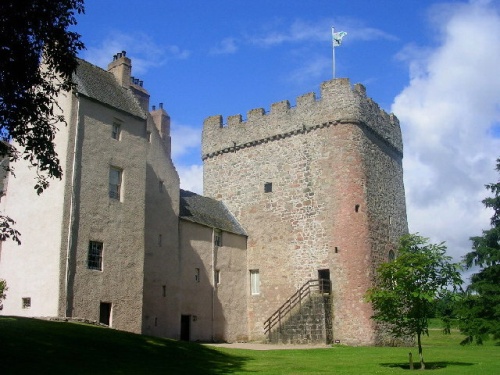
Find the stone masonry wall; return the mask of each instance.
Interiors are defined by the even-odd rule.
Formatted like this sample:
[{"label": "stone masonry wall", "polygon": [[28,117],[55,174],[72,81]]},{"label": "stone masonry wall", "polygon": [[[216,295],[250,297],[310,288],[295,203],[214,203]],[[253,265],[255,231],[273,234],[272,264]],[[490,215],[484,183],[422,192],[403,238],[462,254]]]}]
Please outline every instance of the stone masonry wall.
[{"label": "stone masonry wall", "polygon": [[[261,109],[249,111],[247,122],[241,122],[241,116],[231,116],[224,128],[220,116],[209,117],[205,122],[202,141],[202,151],[204,162],[204,194],[224,202],[248,232],[248,270],[260,270],[260,294],[248,296],[250,340],[263,340],[263,322],[307,280],[318,278],[318,270],[330,269],[333,295],[333,339],[352,345],[366,345],[377,343],[377,332],[371,319],[372,309],[363,299],[366,289],[372,285],[374,267],[386,257],[398,236],[406,231],[406,217],[401,163],[402,145],[399,123],[395,117],[384,112],[369,98],[361,85],[351,86],[346,78],[322,83],[320,101],[311,93],[297,98],[297,107],[291,107],[287,101],[273,104],[268,115]],[[272,183],[272,192],[264,192],[265,183]]]},{"label": "stone masonry wall", "polygon": [[316,344],[320,343],[327,344],[332,344],[331,335],[331,305],[329,296],[319,295],[312,295],[306,302],[301,305],[296,307],[295,311],[282,322],[280,327],[278,324],[271,332],[268,339],[270,343],[297,344]]}]

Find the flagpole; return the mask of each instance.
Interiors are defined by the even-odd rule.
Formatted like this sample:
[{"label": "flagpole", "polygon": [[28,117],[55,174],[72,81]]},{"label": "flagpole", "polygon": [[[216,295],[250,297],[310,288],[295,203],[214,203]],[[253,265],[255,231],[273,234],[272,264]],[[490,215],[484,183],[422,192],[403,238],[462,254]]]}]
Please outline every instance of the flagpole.
[{"label": "flagpole", "polygon": [[343,37],[347,35],[347,33],[342,31],[337,33],[336,34],[335,29],[332,25],[332,67],[333,79],[335,79],[336,74],[335,70],[336,66],[335,61],[335,48],[341,45],[342,39]]},{"label": "flagpole", "polygon": [[332,67],[333,79],[335,79],[335,44],[333,42],[335,30],[333,26],[332,28]]}]

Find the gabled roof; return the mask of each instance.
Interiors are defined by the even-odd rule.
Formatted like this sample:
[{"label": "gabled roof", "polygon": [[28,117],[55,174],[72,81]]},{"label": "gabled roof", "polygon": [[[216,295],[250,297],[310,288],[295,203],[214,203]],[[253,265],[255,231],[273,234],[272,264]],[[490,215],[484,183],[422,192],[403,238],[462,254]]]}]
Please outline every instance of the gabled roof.
[{"label": "gabled roof", "polygon": [[133,95],[131,91],[118,84],[113,74],[102,69],[83,60],[78,59],[79,64],[72,78],[76,84],[76,90],[78,93],[102,103],[123,111],[135,116],[145,119],[146,115]]},{"label": "gabled roof", "polygon": [[186,220],[214,228],[220,229],[224,231],[246,236],[247,234],[235,218],[226,207],[223,203],[214,199],[202,196],[192,192],[180,189],[180,218]]}]

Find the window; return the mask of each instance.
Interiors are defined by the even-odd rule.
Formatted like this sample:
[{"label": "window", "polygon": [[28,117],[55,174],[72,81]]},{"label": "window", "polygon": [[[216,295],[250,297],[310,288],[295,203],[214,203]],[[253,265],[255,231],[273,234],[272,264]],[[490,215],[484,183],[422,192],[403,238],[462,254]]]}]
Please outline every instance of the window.
[{"label": "window", "polygon": [[25,309],[29,309],[31,306],[31,297],[25,297],[23,298],[22,299],[22,308]]},{"label": "window", "polygon": [[114,167],[110,167],[109,178],[109,196],[110,198],[120,200],[121,195],[122,175],[123,171],[121,169]]},{"label": "window", "polygon": [[121,132],[121,123],[117,121],[114,121],[112,125],[112,138],[116,140],[120,140]]},{"label": "window", "polygon": [[160,233],[158,236],[158,246],[161,247],[162,245],[162,236]]},{"label": "window", "polygon": [[195,280],[198,284],[200,281],[200,268],[195,268]]},{"label": "window", "polygon": [[149,131],[148,130],[146,134],[147,140],[150,144],[151,142],[151,132]]},{"label": "window", "polygon": [[215,270],[214,277],[214,281],[215,285],[218,285],[220,282],[220,270]]},{"label": "window", "polygon": [[390,262],[394,260],[395,258],[395,252],[392,250],[390,250],[388,254],[388,261]]},{"label": "window", "polygon": [[164,183],[161,179],[159,182],[159,192],[162,193],[164,192]]},{"label": "window", "polygon": [[89,269],[98,270],[102,270],[102,262],[103,242],[91,241],[89,242],[88,259],[88,267]]},{"label": "window", "polygon": [[254,295],[259,295],[260,293],[260,279],[259,270],[250,270],[250,280],[251,294]]},{"label": "window", "polygon": [[221,247],[222,245],[222,231],[218,229],[215,229],[214,232],[214,246]]},{"label": "window", "polygon": [[163,285],[162,288],[163,294],[162,292],[163,297],[166,297],[166,285]]},{"label": "window", "polygon": [[272,183],[270,182],[266,182],[264,185],[264,191],[265,193],[269,193],[272,192]]}]

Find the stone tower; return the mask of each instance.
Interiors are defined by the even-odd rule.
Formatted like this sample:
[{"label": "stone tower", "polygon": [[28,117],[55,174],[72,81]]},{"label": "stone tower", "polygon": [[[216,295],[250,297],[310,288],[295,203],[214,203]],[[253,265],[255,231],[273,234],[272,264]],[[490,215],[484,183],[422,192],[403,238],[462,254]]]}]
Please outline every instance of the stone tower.
[{"label": "stone tower", "polygon": [[382,335],[371,319],[372,310],[362,297],[372,284],[376,266],[389,258],[400,236],[407,233],[407,226],[402,164],[403,150],[400,126],[396,117],[381,110],[378,105],[366,96],[365,88],[359,84],[352,87],[348,79],[336,79],[322,83],[320,100],[312,93],[298,97],[294,108],[286,101],[272,104],[269,114],[260,108],[248,111],[246,122],[238,115],[229,117],[225,126],[220,115],[205,119],[202,140],[202,156],[204,163],[204,194],[224,202],[248,233],[248,318],[250,340],[258,340],[264,337],[263,322],[309,279],[331,278],[333,300],[333,339],[349,345],[368,345],[382,343]]}]

